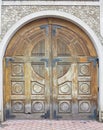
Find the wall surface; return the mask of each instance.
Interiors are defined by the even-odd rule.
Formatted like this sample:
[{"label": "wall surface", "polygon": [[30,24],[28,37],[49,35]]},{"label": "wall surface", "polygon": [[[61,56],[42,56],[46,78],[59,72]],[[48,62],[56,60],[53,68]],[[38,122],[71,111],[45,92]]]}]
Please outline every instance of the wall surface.
[{"label": "wall surface", "polygon": [[2,22],[2,29],[1,40],[5,34],[12,25],[14,24],[19,20],[25,16],[30,14],[36,12],[44,10],[56,10],[65,12],[69,14],[71,14],[79,18],[83,21],[88,25],[89,25],[92,30],[96,33],[98,37],[102,40],[101,36],[100,35],[100,17],[99,12],[100,14],[100,10],[99,6],[2,6],[2,14],[1,16],[2,20],[1,24]]}]

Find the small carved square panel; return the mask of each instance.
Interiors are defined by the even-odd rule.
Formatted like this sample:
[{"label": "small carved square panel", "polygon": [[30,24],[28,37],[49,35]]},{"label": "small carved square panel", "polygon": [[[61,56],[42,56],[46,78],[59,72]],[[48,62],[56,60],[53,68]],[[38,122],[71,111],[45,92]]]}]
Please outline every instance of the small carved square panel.
[{"label": "small carved square panel", "polygon": [[20,95],[24,94],[24,82],[19,82],[15,81],[17,82],[13,81],[11,83],[11,94],[14,95]]},{"label": "small carved square panel", "polygon": [[11,101],[11,108],[13,113],[23,113],[24,111],[24,101],[20,100],[15,100]]},{"label": "small carved square panel", "polygon": [[83,101],[79,101],[79,112],[82,113],[87,113],[91,112],[91,102],[87,100],[81,100]]},{"label": "small carved square panel", "polygon": [[89,76],[91,73],[91,66],[90,65],[92,64],[88,63],[82,63],[78,64],[78,75],[81,76]]},{"label": "small carved square panel", "polygon": [[45,102],[44,101],[36,100],[37,101],[32,101],[32,112],[33,112],[36,113],[34,112],[40,113],[45,111]]},{"label": "small carved square panel", "polygon": [[45,86],[44,85],[37,82],[31,82],[31,94],[36,95],[43,95],[45,92]]},{"label": "small carved square panel", "polygon": [[59,94],[66,95],[66,94],[69,95],[67,94],[71,95],[72,89],[72,83],[70,82],[66,82],[64,83],[59,85]]},{"label": "small carved square panel", "polygon": [[79,90],[79,94],[88,95],[91,93],[91,83],[89,82],[79,82],[78,84],[79,88],[78,92]]},{"label": "small carved square panel", "polygon": [[24,64],[22,63],[12,63],[11,68],[11,72],[12,76],[24,76]]},{"label": "small carved square panel", "polygon": [[69,101],[59,101],[59,112],[62,113],[70,113],[71,111],[72,106],[71,108],[71,102]]}]

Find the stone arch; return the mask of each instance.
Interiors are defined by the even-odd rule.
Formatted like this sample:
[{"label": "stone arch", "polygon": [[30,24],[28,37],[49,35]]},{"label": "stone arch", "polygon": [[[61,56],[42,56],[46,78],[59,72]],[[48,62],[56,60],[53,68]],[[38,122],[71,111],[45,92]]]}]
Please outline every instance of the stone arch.
[{"label": "stone arch", "polygon": [[101,113],[103,110],[103,104],[102,99],[103,95],[102,97],[103,89],[102,85],[103,69],[103,59],[102,61],[103,53],[102,48],[103,48],[99,40],[95,34],[90,28],[88,25],[87,25],[82,21],[78,18],[74,16],[64,12],[48,10],[46,11],[42,11],[31,14],[25,17],[20,20],[9,29],[9,30],[5,35],[0,45],[1,50],[0,53],[0,75],[1,73],[0,78],[0,106],[1,116],[1,120],[3,120],[3,59],[6,49],[7,46],[10,40],[13,36],[21,27],[30,22],[37,19],[42,18],[49,17],[53,17],[60,18],[65,20],[70,21],[78,26],[88,35],[92,42],[96,50],[99,60],[99,91],[100,89],[99,94],[99,114],[100,112],[99,120],[103,120],[101,118]]}]

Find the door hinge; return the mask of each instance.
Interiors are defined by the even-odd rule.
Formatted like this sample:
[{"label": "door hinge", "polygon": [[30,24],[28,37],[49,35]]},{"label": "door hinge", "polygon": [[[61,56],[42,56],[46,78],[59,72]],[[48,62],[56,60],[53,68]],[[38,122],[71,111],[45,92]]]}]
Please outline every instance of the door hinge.
[{"label": "door hinge", "polygon": [[59,58],[56,58],[52,60],[52,67],[54,67],[57,61],[58,62],[62,61],[63,60]]},{"label": "door hinge", "polygon": [[54,119],[58,119],[57,120],[62,118],[62,116],[57,115],[56,110],[54,110],[54,117],[53,115]]},{"label": "door hinge", "polygon": [[49,32],[49,26],[47,25],[41,25],[40,27],[41,29],[45,29],[46,36],[48,36]]},{"label": "door hinge", "polygon": [[45,112],[44,115],[41,115],[41,118],[48,119],[50,118],[50,110],[47,110],[46,114]]},{"label": "door hinge", "polygon": [[46,67],[48,67],[48,59],[44,58],[43,58],[39,60],[46,63]]},{"label": "door hinge", "polygon": [[87,59],[89,60],[87,61],[93,62],[93,66],[96,67],[96,64],[100,63],[99,62],[99,61],[98,57],[91,57]]},{"label": "door hinge", "polygon": [[99,115],[97,110],[95,109],[93,113],[91,113],[93,114],[88,117],[91,119],[98,119],[98,117]]},{"label": "door hinge", "polygon": [[6,57],[5,59],[6,65],[7,67],[9,62],[13,62],[14,60],[14,58],[12,57]]},{"label": "door hinge", "polygon": [[53,25],[52,28],[52,36],[55,36],[56,35],[56,31],[57,29],[61,29],[63,27],[59,25]]}]

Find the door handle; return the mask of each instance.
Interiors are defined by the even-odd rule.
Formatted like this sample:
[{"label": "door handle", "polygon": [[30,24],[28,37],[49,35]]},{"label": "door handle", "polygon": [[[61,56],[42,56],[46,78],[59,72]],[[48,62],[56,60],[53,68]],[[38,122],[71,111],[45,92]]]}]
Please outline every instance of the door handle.
[{"label": "door handle", "polygon": [[39,60],[46,63],[46,67],[48,67],[48,59],[44,58],[43,58]]},{"label": "door handle", "polygon": [[58,62],[62,61],[62,59],[56,58],[54,59],[53,59],[52,63],[52,67],[54,67],[56,62]]}]

